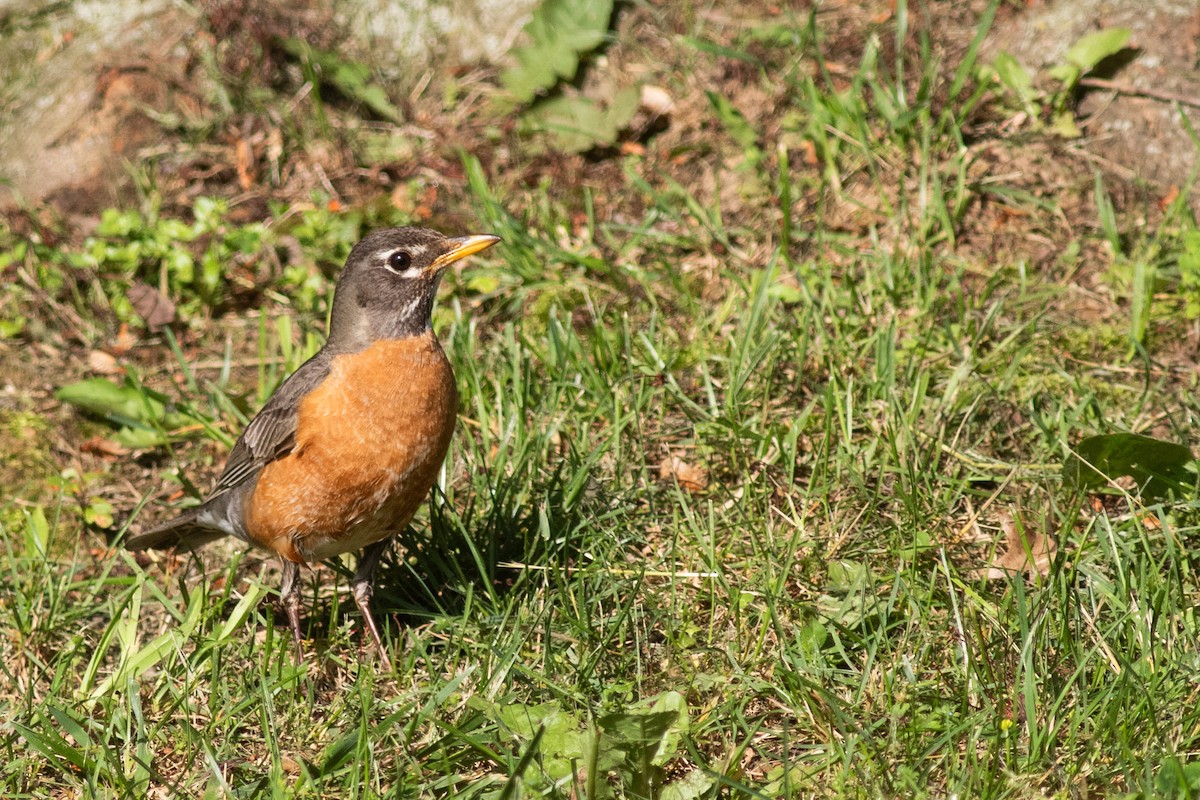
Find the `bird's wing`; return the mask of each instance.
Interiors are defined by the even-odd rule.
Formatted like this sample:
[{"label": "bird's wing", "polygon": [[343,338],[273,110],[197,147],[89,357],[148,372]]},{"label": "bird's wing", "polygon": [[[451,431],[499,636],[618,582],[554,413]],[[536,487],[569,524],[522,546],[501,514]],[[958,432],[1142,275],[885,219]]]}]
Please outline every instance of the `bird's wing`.
[{"label": "bird's wing", "polygon": [[211,496],[210,500],[242,484],[271,462],[288,454],[295,444],[299,406],[303,398],[323,381],[330,371],[331,356],[324,348],[306,362],[279,387],[238,439]]},{"label": "bird's wing", "polygon": [[226,507],[235,495],[229,493],[242,487],[269,463],[289,453],[294,448],[300,402],[329,374],[332,355],[323,348],[284,381],[238,439],[215,489],[204,503],[126,540],[125,547],[132,550],[173,548],[184,553],[230,533],[245,538],[236,528],[229,525]]}]

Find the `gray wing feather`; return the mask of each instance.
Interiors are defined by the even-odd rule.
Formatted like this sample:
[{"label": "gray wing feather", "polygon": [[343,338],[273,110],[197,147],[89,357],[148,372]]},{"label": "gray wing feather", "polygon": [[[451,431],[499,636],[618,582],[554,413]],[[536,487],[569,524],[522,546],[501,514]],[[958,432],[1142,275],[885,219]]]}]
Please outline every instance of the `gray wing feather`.
[{"label": "gray wing feather", "polygon": [[210,500],[240,485],[272,461],[284,456],[294,448],[299,405],[304,396],[320,384],[330,371],[331,356],[323,348],[283,382],[238,439],[211,496]]},{"label": "gray wing feather", "polygon": [[214,490],[204,503],[125,541],[125,547],[132,550],[173,548],[184,553],[231,532],[244,540],[244,535],[229,517],[229,505],[238,503],[236,491],[248,484],[263,467],[291,451],[295,444],[299,405],[304,396],[318,385],[329,374],[332,355],[323,348],[284,381],[238,439]]}]

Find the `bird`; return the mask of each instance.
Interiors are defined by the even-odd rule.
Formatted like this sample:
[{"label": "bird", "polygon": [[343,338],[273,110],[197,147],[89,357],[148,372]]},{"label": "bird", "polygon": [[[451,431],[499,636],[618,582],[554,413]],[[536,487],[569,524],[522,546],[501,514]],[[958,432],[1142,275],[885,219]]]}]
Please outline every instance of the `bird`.
[{"label": "bird", "polygon": [[384,665],[391,667],[370,603],[376,570],[393,534],[404,530],[430,491],[445,458],[457,420],[457,389],[452,367],[432,329],[431,314],[440,279],[449,265],[494,246],[501,237],[485,234],[450,237],[426,228],[402,227],[373,231],[352,247],[336,285],[327,339],[322,348],[284,380],[240,435],[212,492],[202,503],[125,541],[127,550],[167,549],[185,553],[228,535],[278,555],[282,562],[280,602],[288,617],[300,662],[304,659],[299,615],[301,567],[342,554],[362,550],[352,582],[352,595]]}]

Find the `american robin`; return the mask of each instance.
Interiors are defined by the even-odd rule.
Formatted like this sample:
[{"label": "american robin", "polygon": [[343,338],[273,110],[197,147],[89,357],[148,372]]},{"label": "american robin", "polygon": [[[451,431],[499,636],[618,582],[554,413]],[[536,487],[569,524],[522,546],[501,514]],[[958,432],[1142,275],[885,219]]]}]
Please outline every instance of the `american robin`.
[{"label": "american robin", "polygon": [[389,662],[369,606],[374,574],[391,536],[407,525],[432,486],[446,454],[456,422],[457,394],[453,371],[431,327],[431,312],[440,278],[448,265],[496,244],[499,236],[479,235],[450,238],[426,228],[398,228],[372,232],[352,249],[336,287],[327,343],[280,386],[238,439],[212,494],[200,505],[125,542],[127,549],[171,548],[184,553],[228,534],[280,555],[283,565],[280,595],[299,649],[301,640],[299,617],[299,566],[362,549],[353,583],[353,596],[385,663]]}]

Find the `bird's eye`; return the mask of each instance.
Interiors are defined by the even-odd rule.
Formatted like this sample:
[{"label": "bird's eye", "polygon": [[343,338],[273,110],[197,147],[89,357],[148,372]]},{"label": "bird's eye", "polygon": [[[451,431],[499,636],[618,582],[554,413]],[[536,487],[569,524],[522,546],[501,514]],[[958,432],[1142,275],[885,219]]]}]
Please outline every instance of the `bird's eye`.
[{"label": "bird's eye", "polygon": [[402,272],[410,267],[412,260],[410,254],[404,251],[396,251],[391,254],[388,259],[388,265],[391,270],[398,272]]}]

